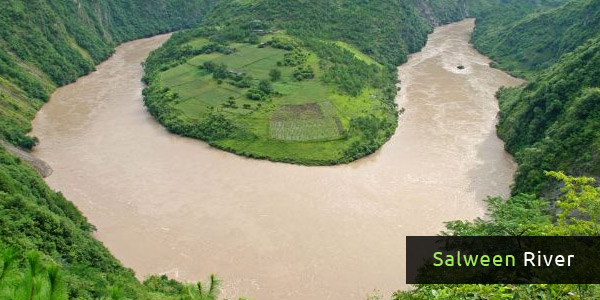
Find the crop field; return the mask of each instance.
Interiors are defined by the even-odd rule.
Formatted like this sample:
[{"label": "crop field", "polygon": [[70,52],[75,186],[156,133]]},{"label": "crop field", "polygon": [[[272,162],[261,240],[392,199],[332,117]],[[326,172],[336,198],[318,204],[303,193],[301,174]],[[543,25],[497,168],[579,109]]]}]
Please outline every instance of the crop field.
[{"label": "crop field", "polygon": [[257,79],[268,79],[268,74],[270,70],[277,67],[276,62],[282,60],[286,51],[269,47],[259,48],[255,45],[247,44],[232,44],[231,47],[237,50],[234,54],[226,55],[216,53],[205,55],[200,55],[195,57],[188,62],[192,65],[198,66],[207,61],[211,61],[218,64],[225,63],[230,69],[250,74]]},{"label": "crop field", "polygon": [[[325,102],[321,103],[315,103],[300,105],[282,105],[272,115],[269,126],[269,136],[271,139],[288,141],[321,141],[337,139],[343,137],[343,128],[338,118],[337,118],[330,102]],[[323,111],[322,107],[326,108]]]},{"label": "crop field", "polygon": [[[278,65],[289,51],[285,50],[242,43],[232,43],[227,46],[236,50],[228,55],[216,52],[209,54],[203,54],[190,58],[187,62],[160,73],[160,84],[178,95],[177,100],[169,103],[189,119],[203,119],[210,111],[222,114],[233,122],[238,131],[235,137],[219,140],[218,145],[237,152],[272,158],[278,160],[297,159],[303,161],[334,161],[339,159],[350,143],[357,140],[357,136],[349,136],[350,119],[369,114],[385,118],[380,106],[380,91],[373,89],[365,89],[360,95],[352,96],[339,94],[336,87],[321,80],[322,73],[319,56],[310,51],[304,64],[314,70],[314,78],[297,80],[295,74],[297,67]],[[201,67],[208,61],[216,65],[224,64],[229,72],[244,74],[251,77],[251,86],[256,87],[262,79],[269,81],[273,92],[266,100],[252,100],[247,97],[250,88],[241,88],[234,85],[232,78],[226,78],[221,81],[213,78],[213,74]],[[374,61],[356,49],[344,44],[341,46],[353,52],[358,57],[370,63]],[[200,38],[187,43],[194,48],[200,48],[210,42]],[[275,69],[279,70],[282,76],[274,81],[268,73]]]},{"label": "crop field", "polygon": [[[294,105],[314,102],[317,98],[327,100],[331,92],[330,87],[316,79],[299,81],[293,78],[294,67],[277,67],[277,62],[283,60],[284,55],[287,51],[270,47],[260,48],[255,45],[238,43],[234,43],[229,46],[236,49],[234,53],[227,55],[219,53],[204,54],[193,57],[188,62],[161,73],[161,83],[179,95],[181,100],[175,106],[190,117],[199,117],[211,108],[230,114],[243,115],[253,115],[251,122],[262,122],[268,125],[270,113],[263,114],[257,112],[259,106],[266,107],[276,107],[280,105]],[[245,98],[247,89],[236,87],[226,82],[219,84],[213,79],[211,74],[200,68],[206,62],[212,62],[218,64],[224,63],[230,70],[247,74],[252,76],[255,82],[269,78],[269,72],[273,69],[279,69],[282,74],[281,79],[272,83],[274,89],[279,95],[266,104]],[[316,74],[319,74],[318,59],[315,55],[310,55],[307,63],[312,66]],[[199,48],[208,43],[207,39],[198,39],[187,43],[194,48]],[[231,98],[236,102],[234,107],[223,107]],[[256,124],[248,127],[255,127]]]}]

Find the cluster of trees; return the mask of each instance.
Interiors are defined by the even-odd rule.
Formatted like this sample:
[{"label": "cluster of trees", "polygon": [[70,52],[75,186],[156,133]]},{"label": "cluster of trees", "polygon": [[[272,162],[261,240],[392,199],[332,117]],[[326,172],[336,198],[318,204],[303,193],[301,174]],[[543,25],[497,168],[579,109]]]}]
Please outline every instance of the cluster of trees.
[{"label": "cluster of trees", "polygon": [[[596,236],[600,229],[600,190],[593,178],[568,176],[561,172],[546,172],[545,176],[563,186],[558,197],[555,202],[556,206],[552,210],[548,200],[529,194],[516,194],[508,199],[496,198],[487,198],[489,218],[483,219],[479,218],[473,221],[451,221],[446,224],[447,229],[442,235],[471,236]],[[520,285],[498,285],[418,285],[415,291],[405,292],[398,292],[393,296],[393,300],[426,299],[597,299],[600,295],[600,289],[599,285],[555,284],[534,285],[530,284]]]},{"label": "cluster of trees", "polygon": [[68,201],[59,193],[52,191],[32,168],[0,147],[0,299],[28,299],[49,300],[74,299],[131,299],[214,300],[218,299],[219,281],[212,275],[208,283],[186,284],[171,280],[164,276],[152,276],[142,284],[135,277],[133,271],[122,266],[92,234],[95,229],[72,203]]},{"label": "cluster of trees", "polygon": [[600,38],[593,38],[573,52],[563,56],[555,66],[540,74],[524,87],[501,90],[498,94],[501,107],[501,115],[498,131],[499,135],[505,140],[507,149],[514,154],[520,165],[515,185],[515,191],[541,192],[551,187],[543,175],[543,170],[562,170],[577,174],[585,174],[596,175],[600,174],[600,101]]},{"label": "cluster of trees", "polygon": [[348,161],[352,161],[356,159],[373,153],[383,145],[391,136],[395,130],[397,123],[395,120],[383,119],[372,115],[352,118],[350,122],[350,127],[348,131],[348,135],[356,135],[360,137],[360,140],[353,141],[350,145],[344,152],[344,156]]},{"label": "cluster of trees", "polygon": [[246,94],[246,97],[251,100],[264,101],[269,99],[269,98],[274,92],[272,85],[269,81],[265,80],[261,80],[256,87],[251,88]]},{"label": "cluster of trees", "polygon": [[309,52],[300,48],[296,47],[291,50],[291,51],[284,54],[284,58],[282,62],[278,62],[278,65],[283,66],[299,66],[304,65],[307,61],[308,57],[310,54]]},{"label": "cluster of trees", "polygon": [[286,50],[291,51],[300,47],[301,42],[291,37],[285,36],[276,36],[265,44],[269,45],[274,48]]},{"label": "cluster of trees", "polygon": [[392,85],[396,82],[395,75],[395,68],[388,68],[386,69],[374,64],[369,64],[359,59],[351,52],[331,42],[326,42],[315,39],[312,39],[307,42],[320,59],[320,66],[323,71],[322,81],[333,84],[338,87],[339,92],[353,96],[357,96],[366,88],[371,87],[379,89],[383,88],[387,85]]},{"label": "cluster of trees", "polygon": [[313,68],[309,65],[303,65],[305,66],[300,66],[294,70],[294,71],[293,75],[296,80],[300,81],[308,79],[312,79],[315,77]]},{"label": "cluster of trees", "polygon": [[[504,235],[515,235],[598,236],[600,217],[600,188],[593,177],[572,177],[564,173],[597,177],[600,172],[600,53],[600,37],[598,31],[599,1],[571,0],[567,1],[545,1],[548,6],[565,5],[543,12],[534,12],[526,1],[502,12],[482,11],[473,39],[476,47],[498,61],[496,65],[528,78],[528,83],[521,87],[501,89],[497,95],[501,110],[498,132],[519,164],[512,197],[508,199],[488,198],[488,218],[470,222],[454,221],[446,223],[445,235],[479,235],[483,236]],[[597,299],[600,295],[600,288],[596,285],[553,284],[549,285],[421,285],[413,292],[397,292],[393,300],[416,299]]]},{"label": "cluster of trees", "polygon": [[477,21],[477,25],[473,37],[476,48],[496,61],[496,65],[517,75],[526,77],[535,76],[535,72],[549,68],[557,62],[562,55],[572,51],[600,32],[600,2],[593,0],[576,0],[556,9],[548,10],[547,7],[554,7],[567,2],[563,0],[545,0],[545,5],[534,10],[539,11],[531,15],[532,10],[525,0],[520,6],[513,5],[503,13],[487,14]]},{"label": "cluster of trees", "polygon": [[[212,73],[214,79],[224,79],[235,76],[233,75],[235,74],[230,73],[227,66],[223,63],[219,64],[214,63],[209,61],[210,62],[206,62],[200,67],[210,73]],[[240,76],[236,76],[236,78],[238,78],[242,76]],[[235,81],[241,81],[241,78],[240,79]]]},{"label": "cluster of trees", "polygon": [[208,113],[200,119],[190,119],[182,116],[169,104],[179,96],[167,89],[156,85],[152,85],[143,90],[145,104],[151,114],[172,133],[204,140],[211,144],[215,141],[229,137],[238,130],[232,122],[222,114],[215,112]]}]

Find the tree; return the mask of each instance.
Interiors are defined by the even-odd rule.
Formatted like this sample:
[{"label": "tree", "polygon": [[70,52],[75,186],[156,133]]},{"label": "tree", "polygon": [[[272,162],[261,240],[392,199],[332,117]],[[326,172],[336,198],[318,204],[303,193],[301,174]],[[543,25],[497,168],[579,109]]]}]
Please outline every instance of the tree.
[{"label": "tree", "polygon": [[265,94],[267,95],[271,94],[273,90],[270,82],[266,80],[262,80],[259,82],[258,89],[261,91]]},{"label": "tree", "polygon": [[278,81],[281,77],[281,71],[278,69],[272,69],[269,73],[270,78],[272,82]]},{"label": "tree", "polygon": [[28,253],[25,260],[25,269],[19,269],[19,259],[15,251],[9,248],[0,250],[0,299],[25,299],[48,300],[63,300],[67,299],[67,295],[64,281],[58,265],[54,264],[45,264],[41,258],[40,253],[33,251]]},{"label": "tree", "polygon": [[182,299],[187,300],[214,300],[218,299],[218,291],[220,287],[220,279],[219,281],[213,273],[209,279],[208,285],[204,285],[202,282],[198,282],[196,285],[190,284],[185,286],[185,290]]}]

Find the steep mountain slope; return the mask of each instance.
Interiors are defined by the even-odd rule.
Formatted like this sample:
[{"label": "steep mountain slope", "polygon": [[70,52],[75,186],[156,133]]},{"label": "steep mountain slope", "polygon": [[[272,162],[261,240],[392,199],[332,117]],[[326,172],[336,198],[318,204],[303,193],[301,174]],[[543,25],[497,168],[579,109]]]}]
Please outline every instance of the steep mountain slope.
[{"label": "steep mountain slope", "polygon": [[[117,44],[127,40],[179,29],[196,24],[210,8],[213,1],[195,0],[102,0],[98,1],[80,0],[69,1],[55,0],[2,1],[0,12],[0,138],[24,148],[31,148],[36,140],[25,135],[30,130],[30,122],[38,110],[57,86],[64,85],[93,70],[95,65],[110,56]],[[57,282],[64,282],[64,293],[70,299],[180,299],[186,287],[179,283],[154,276],[145,286],[137,280],[132,271],[125,268],[91,234],[94,228],[76,208],[59,193],[52,192],[35,171],[0,146],[0,299],[19,299],[19,289],[33,280],[23,264],[19,263],[28,251],[41,254],[44,264],[61,266],[60,276],[51,278]],[[44,287],[40,280],[34,288]],[[47,299],[36,294],[35,299]],[[53,299],[62,299],[62,293]]]},{"label": "steep mountain slope", "polygon": [[[94,228],[72,203],[66,200],[62,195],[51,190],[34,170],[0,147],[0,299],[31,299],[12,295],[13,288],[20,289],[24,283],[13,269],[22,267],[18,265],[10,266],[10,253],[16,253],[16,257],[22,257],[31,250],[41,254],[44,262],[60,266],[60,276],[64,291],[69,299],[178,299],[184,288],[181,284],[157,277],[151,278],[145,287],[135,277],[133,271],[125,268],[109,252],[103,245],[91,235]],[[51,299],[38,295],[34,299]],[[169,285],[171,290],[160,288]]]},{"label": "steep mountain slope", "polygon": [[179,29],[197,24],[210,8],[213,0],[154,0],[150,1],[136,0],[115,1],[111,0],[91,1],[87,0],[67,1],[39,0],[29,1],[11,0],[3,2],[0,11],[0,138],[26,148],[32,147],[35,141],[24,134],[30,130],[29,122],[54,88],[74,81],[80,76],[92,71],[95,65],[109,56],[117,44],[127,40]]},{"label": "steep mountain slope", "polygon": [[557,64],[522,88],[502,90],[498,95],[500,101],[501,111],[499,134],[505,141],[508,150],[515,155],[519,163],[519,170],[515,188],[515,192],[540,191],[546,186],[542,170],[561,170],[577,174],[600,175],[600,38],[593,38],[572,52],[564,55]]},{"label": "steep mountain slope", "polygon": [[478,50],[485,53],[498,63],[501,67],[522,75],[531,74],[532,71],[542,70],[551,67],[564,54],[572,51],[590,38],[597,35],[600,31],[600,0],[587,0],[583,1],[577,0],[560,7],[545,11],[531,14],[514,22],[507,22],[505,17],[502,22],[491,22],[487,20],[483,22],[494,26],[480,26],[475,32],[473,40]]}]

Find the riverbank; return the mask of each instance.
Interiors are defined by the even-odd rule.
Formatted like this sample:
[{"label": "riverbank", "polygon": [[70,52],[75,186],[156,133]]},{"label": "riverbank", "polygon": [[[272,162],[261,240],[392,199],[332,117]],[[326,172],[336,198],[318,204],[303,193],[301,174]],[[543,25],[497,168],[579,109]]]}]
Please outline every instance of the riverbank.
[{"label": "riverbank", "polygon": [[384,67],[363,54],[359,55],[332,41],[316,41],[276,32],[260,36],[257,43],[247,43],[233,39],[214,43],[198,28],[199,34],[192,31],[175,34],[172,41],[151,54],[145,65],[144,81],[149,85],[144,91],[144,100],[151,114],[170,131],[177,134],[202,140],[216,148],[251,158],[305,165],[334,165],[347,163],[373,153],[389,140],[397,126],[397,111],[394,102],[396,80],[393,67]]},{"label": "riverbank", "polygon": [[[74,202],[98,229],[96,236],[128,267],[133,268],[140,277],[162,272],[180,280],[199,280],[215,272],[223,281],[224,297],[244,296],[255,299],[362,299],[376,287],[385,296],[404,286],[404,236],[436,234],[445,221],[483,216],[485,209],[482,199],[489,195],[508,196],[515,166],[495,132],[495,119],[498,109],[494,94],[499,86],[518,84],[517,80],[489,67],[489,60],[475,51],[469,43],[474,21],[468,20],[438,28],[429,38],[427,46],[399,68],[403,88],[396,100],[407,109],[393,138],[375,154],[350,164],[330,167],[306,167],[249,159],[214,149],[202,142],[168,133],[144,108],[141,92],[144,86],[139,80],[143,73],[140,62],[167,37],[150,38],[122,45],[110,60],[98,66],[98,71],[58,90],[35,118],[33,134],[41,139],[33,154],[54,166],[54,172],[46,181]],[[464,70],[456,69],[459,64],[466,65]]]},{"label": "riverbank", "polygon": [[0,139],[0,147],[2,147],[29,164],[32,167],[43,177],[47,177],[51,175],[53,171],[51,167],[47,163],[40,159],[36,157],[30,153],[16,147]]}]

